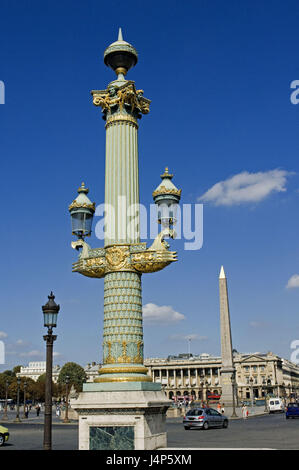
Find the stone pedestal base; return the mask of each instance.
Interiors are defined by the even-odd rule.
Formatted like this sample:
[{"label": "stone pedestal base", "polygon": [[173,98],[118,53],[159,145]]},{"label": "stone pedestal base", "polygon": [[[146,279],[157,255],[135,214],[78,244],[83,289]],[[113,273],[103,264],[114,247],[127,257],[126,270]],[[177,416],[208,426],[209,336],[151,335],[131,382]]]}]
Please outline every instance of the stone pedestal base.
[{"label": "stone pedestal base", "polygon": [[83,391],[76,400],[71,400],[71,406],[79,414],[79,450],[152,450],[167,446],[167,436],[165,430],[166,412],[171,403],[166,397],[159,384],[145,383],[109,383],[104,384],[96,383],[84,384]]},{"label": "stone pedestal base", "polygon": [[221,377],[221,384],[222,388],[221,397],[221,404],[228,407],[232,407],[233,405],[233,393],[235,396],[235,404],[237,404],[236,395],[236,390],[234,386],[233,387],[232,378],[234,373],[235,375],[235,369],[232,367],[222,367],[220,371]]}]

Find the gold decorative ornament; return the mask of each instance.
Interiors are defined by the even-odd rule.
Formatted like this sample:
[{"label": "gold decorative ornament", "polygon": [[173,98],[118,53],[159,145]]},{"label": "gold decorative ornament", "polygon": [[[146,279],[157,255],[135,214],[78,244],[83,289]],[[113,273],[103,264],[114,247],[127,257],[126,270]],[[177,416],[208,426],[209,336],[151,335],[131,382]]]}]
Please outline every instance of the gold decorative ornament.
[{"label": "gold decorative ornament", "polygon": [[143,366],[144,367],[118,367],[112,368],[114,367],[108,368],[104,368],[106,369],[101,368],[99,371],[100,376],[101,375],[103,374],[120,373],[140,373],[145,374],[149,371],[148,370],[147,368]]},{"label": "gold decorative ornament", "polygon": [[94,379],[94,382],[98,383],[109,382],[152,382],[152,378],[149,376],[143,376],[139,376],[114,377],[98,377]]},{"label": "gold decorative ornament", "polygon": [[152,196],[155,197],[159,195],[169,194],[172,195],[181,196],[181,189],[178,190],[174,189],[169,189],[164,186],[160,186],[160,188],[152,193]]},{"label": "gold decorative ornament", "polygon": [[90,204],[84,203],[78,203],[75,199],[69,206],[69,210],[76,208],[86,208],[91,209],[94,213],[95,209],[95,203]]},{"label": "gold decorative ornament", "polygon": [[131,113],[136,109],[143,114],[149,113],[149,107],[151,101],[143,97],[143,90],[136,90],[134,82],[128,80],[125,84],[117,88],[112,86],[107,90],[93,90],[91,93],[93,97],[93,105],[101,107],[103,112],[106,111],[111,112],[111,107],[118,105],[120,110],[124,109],[124,106],[127,105],[131,107]]},{"label": "gold decorative ornament", "polygon": [[[83,239],[71,243],[74,249],[82,248],[82,252],[77,262],[73,263],[73,272],[78,272],[86,276],[91,277],[100,278],[111,272],[119,272],[124,271],[128,272],[147,273],[156,272],[163,269],[172,262],[177,261],[177,252],[168,250],[168,245],[164,239],[167,236],[174,238],[175,234],[173,230],[165,229],[156,237],[153,243],[148,249],[144,250],[142,244],[137,244],[133,246],[140,247],[141,251],[136,251],[130,252],[130,245],[121,244],[108,246],[102,249],[103,255],[99,256],[98,255],[99,250],[92,250]],[[92,257],[93,252],[98,254]],[[105,304],[114,303],[105,301]],[[123,303],[127,303],[124,299]]]},{"label": "gold decorative ornament", "polygon": [[124,114],[118,113],[119,114],[109,116],[107,119],[106,126],[105,124],[106,129],[111,125],[120,122],[124,122],[129,123],[133,125],[138,129],[138,127],[139,127],[136,119],[128,114]]},{"label": "gold decorative ornament", "polygon": [[137,346],[137,354],[134,359],[134,362],[137,363],[143,363],[143,355],[141,353],[141,347],[143,344],[143,342],[142,341],[138,341]]}]

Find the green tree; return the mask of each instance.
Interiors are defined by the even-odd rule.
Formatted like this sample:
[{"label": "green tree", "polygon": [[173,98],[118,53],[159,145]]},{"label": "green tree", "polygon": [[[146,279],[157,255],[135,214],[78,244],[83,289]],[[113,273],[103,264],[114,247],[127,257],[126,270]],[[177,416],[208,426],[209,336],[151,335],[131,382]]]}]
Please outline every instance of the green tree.
[{"label": "green tree", "polygon": [[4,399],[6,394],[6,382],[7,380],[10,385],[13,380],[13,377],[10,375],[6,374],[6,372],[12,372],[10,371],[6,371],[2,373],[0,373],[0,398]]},{"label": "green tree", "polygon": [[[34,392],[35,383],[31,378],[21,377],[20,388],[20,402],[24,402],[24,383],[26,382],[27,385],[26,390],[26,400],[30,400],[33,398]],[[17,392],[18,388],[17,379],[15,376],[10,383],[9,387],[8,388],[8,398],[10,398],[14,400],[17,400]]]},{"label": "green tree", "polygon": [[[33,389],[34,399],[38,401],[43,402],[45,401],[45,389],[46,375],[45,373],[41,375],[40,375],[34,385]],[[52,380],[52,397],[55,398],[58,393],[57,386]]]},{"label": "green tree", "polygon": [[12,377],[14,376],[14,374],[12,370],[6,370],[2,373],[7,376]]},{"label": "green tree", "polygon": [[87,381],[87,377],[85,371],[80,365],[73,362],[67,362],[61,369],[59,374],[58,381],[60,392],[65,387],[66,377],[69,376],[69,390],[73,384],[77,392],[83,391],[82,390],[83,383]]},{"label": "green tree", "polygon": [[17,373],[19,373],[22,366],[20,365],[18,365],[14,367],[12,371],[14,376],[16,376]]}]

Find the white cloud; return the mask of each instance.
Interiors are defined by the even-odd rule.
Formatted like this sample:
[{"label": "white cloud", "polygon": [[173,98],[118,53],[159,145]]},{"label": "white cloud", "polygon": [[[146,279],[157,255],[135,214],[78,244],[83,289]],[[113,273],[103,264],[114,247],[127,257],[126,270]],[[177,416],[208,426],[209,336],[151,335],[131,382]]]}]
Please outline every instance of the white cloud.
[{"label": "white cloud", "polygon": [[170,306],[159,306],[153,303],[149,303],[143,306],[143,317],[146,322],[151,323],[176,323],[186,318],[182,313],[177,312]]},{"label": "white cloud", "polygon": [[250,173],[246,171],[242,172],[231,177],[226,180],[218,182],[213,186],[202,196],[198,199],[199,201],[210,202],[217,206],[223,205],[228,206],[246,203],[259,202],[274,192],[285,192],[286,190],[287,177],[294,173],[276,169],[264,172]]},{"label": "white cloud", "polygon": [[19,339],[16,341],[16,345],[21,346],[28,346],[29,344],[28,342],[21,339]]},{"label": "white cloud", "polygon": [[260,321],[252,321],[248,324],[253,328],[261,328],[268,327],[268,324],[264,322]]},{"label": "white cloud", "polygon": [[299,288],[299,274],[294,274],[288,281],[286,288]]},{"label": "white cloud", "polygon": [[23,352],[18,355],[21,357],[44,357],[45,353],[41,351],[35,350],[31,350],[33,351]]},{"label": "white cloud", "polygon": [[6,333],[2,331],[0,331],[0,338],[6,338],[8,336],[7,333]]},{"label": "white cloud", "polygon": [[197,340],[201,341],[206,340],[209,338],[206,336],[201,336],[197,334],[192,334],[186,335],[180,334],[170,335],[170,339],[177,340],[183,340],[188,341],[189,339],[192,341]]}]

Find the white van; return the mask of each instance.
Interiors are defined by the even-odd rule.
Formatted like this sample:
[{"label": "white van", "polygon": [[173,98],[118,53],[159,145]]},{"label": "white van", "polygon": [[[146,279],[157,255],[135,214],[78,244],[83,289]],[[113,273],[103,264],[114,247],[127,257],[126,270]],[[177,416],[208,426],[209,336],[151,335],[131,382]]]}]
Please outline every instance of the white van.
[{"label": "white van", "polygon": [[279,398],[270,398],[269,401],[269,413],[280,412],[284,412],[285,410],[285,406],[283,400]]}]

